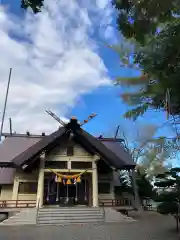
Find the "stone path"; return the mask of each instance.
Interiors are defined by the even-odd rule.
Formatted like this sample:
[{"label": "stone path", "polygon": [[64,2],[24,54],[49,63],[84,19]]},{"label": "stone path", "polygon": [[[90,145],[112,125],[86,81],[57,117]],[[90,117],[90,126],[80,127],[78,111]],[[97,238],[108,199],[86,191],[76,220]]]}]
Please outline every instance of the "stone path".
[{"label": "stone path", "polygon": [[135,214],[131,214],[138,221],[129,223],[121,223],[100,225],[92,226],[94,225],[74,226],[69,226],[64,227],[52,226],[47,227],[47,226],[38,227],[34,226],[14,227],[0,227],[0,240],[39,240],[43,239],[48,240],[108,240],[173,240],[178,239],[177,235],[175,231],[175,223],[174,219],[168,216],[162,216],[155,213],[149,213],[139,214]]}]

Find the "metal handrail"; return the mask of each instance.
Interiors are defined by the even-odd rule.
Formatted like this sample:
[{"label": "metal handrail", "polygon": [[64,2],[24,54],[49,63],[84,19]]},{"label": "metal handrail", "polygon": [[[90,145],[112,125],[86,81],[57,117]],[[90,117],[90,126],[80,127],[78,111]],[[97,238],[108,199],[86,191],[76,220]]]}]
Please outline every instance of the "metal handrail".
[{"label": "metal handrail", "polygon": [[38,225],[38,220],[39,208],[40,198],[38,198],[37,208],[36,217],[36,225]]}]

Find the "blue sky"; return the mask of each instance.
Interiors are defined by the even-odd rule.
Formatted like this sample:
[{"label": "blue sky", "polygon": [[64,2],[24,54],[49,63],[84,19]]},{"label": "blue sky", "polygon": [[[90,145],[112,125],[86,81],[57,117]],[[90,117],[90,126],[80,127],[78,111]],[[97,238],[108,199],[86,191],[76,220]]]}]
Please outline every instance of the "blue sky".
[{"label": "blue sky", "polygon": [[[59,113],[68,118],[73,115],[77,116],[81,121],[93,112],[97,112],[98,116],[84,127],[95,135],[103,134],[112,136],[118,124],[122,125],[130,131],[134,131],[134,125],[129,121],[126,120],[121,116],[127,111],[128,107],[121,101],[120,94],[120,89],[112,85],[100,84],[95,85],[88,90],[87,90],[76,95],[75,100],[74,98],[75,105],[69,100],[71,103],[65,107],[66,109],[61,114],[62,104],[56,105],[56,109]],[[99,50],[95,50],[98,56],[102,61],[106,70],[106,78],[112,81],[118,76],[126,77],[135,75],[138,73],[132,70],[123,68],[119,66],[119,59],[118,55],[108,48],[104,46],[100,43],[111,43],[113,39],[102,37],[103,26],[100,30],[98,25],[94,26],[94,32],[89,34],[91,41],[93,40]],[[19,26],[24,17],[24,11],[20,7],[20,1],[5,0],[1,0],[2,5],[8,5],[8,13],[6,13],[6,17],[10,17],[10,14],[13,14],[19,19],[17,25]],[[138,124],[147,124],[151,123],[160,125],[166,121],[164,113],[148,112],[147,114],[138,120]],[[116,38],[118,37],[115,24],[115,16],[111,11],[111,24],[108,23],[113,30],[113,37]],[[26,110],[20,111],[18,107],[19,114],[14,121],[16,128],[22,130],[16,122],[22,122],[20,113],[25,115]],[[159,131],[158,135],[174,135],[170,128],[164,128]],[[17,108],[8,111],[7,115],[12,117]],[[21,36],[16,39],[16,44],[22,40],[25,35]],[[107,12],[101,12],[101,7],[98,14],[100,17]],[[13,31],[11,41],[15,35],[16,37],[17,32]],[[32,121],[28,126],[28,128],[32,128]],[[25,116],[23,124],[27,124]],[[110,7],[106,7],[106,11],[108,12]],[[87,5],[89,8],[93,8],[94,6]],[[92,81],[96,81],[94,80],[92,74]],[[105,27],[105,31],[107,32],[107,28]],[[16,74],[16,66],[15,68],[15,76]],[[87,80],[91,82],[91,78]],[[32,102],[31,108],[32,110],[33,103]],[[47,127],[46,123],[43,127]],[[90,9],[91,13],[94,10]]]}]

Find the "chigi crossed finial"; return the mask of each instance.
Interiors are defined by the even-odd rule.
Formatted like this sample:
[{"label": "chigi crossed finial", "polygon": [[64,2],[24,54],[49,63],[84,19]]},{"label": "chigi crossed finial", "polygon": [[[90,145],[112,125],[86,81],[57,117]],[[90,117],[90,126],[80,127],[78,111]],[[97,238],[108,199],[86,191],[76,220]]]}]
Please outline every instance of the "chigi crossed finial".
[{"label": "chigi crossed finial", "polygon": [[[56,114],[49,110],[45,110],[46,112],[47,113],[52,117],[63,126],[64,126],[68,125],[56,115]],[[82,126],[87,123],[91,120],[97,116],[97,114],[95,113],[93,113],[89,115],[87,119],[83,120],[82,123],[79,123],[80,126]],[[72,118],[71,116],[71,119],[75,119],[77,118],[73,116]]]}]

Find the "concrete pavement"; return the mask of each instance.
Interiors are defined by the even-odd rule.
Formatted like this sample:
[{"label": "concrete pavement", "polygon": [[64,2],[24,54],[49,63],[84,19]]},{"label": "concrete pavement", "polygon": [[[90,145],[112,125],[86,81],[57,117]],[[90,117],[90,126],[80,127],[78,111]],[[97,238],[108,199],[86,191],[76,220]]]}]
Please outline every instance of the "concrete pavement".
[{"label": "concrete pavement", "polygon": [[128,223],[114,223],[99,225],[82,225],[66,226],[65,227],[59,226],[43,226],[39,227],[33,226],[15,227],[5,226],[0,228],[0,240],[42,240],[40,239],[49,240],[112,240],[172,240],[177,239],[177,235],[175,231],[175,223],[174,219],[168,216],[162,216],[155,213],[146,213],[143,215],[134,214],[134,218],[139,221]]}]

